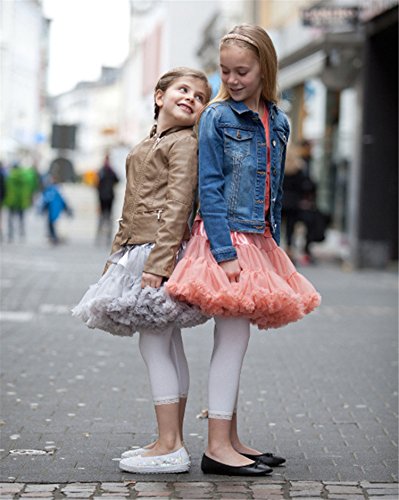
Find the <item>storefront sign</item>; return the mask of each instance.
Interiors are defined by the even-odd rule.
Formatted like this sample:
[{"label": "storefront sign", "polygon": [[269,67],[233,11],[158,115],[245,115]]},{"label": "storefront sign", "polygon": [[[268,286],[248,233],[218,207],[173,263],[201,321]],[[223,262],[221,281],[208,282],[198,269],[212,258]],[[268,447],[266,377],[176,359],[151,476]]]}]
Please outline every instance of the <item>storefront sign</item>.
[{"label": "storefront sign", "polygon": [[338,6],[326,7],[315,7],[302,10],[301,17],[303,25],[318,28],[339,29],[353,27],[357,25],[359,21],[359,15],[360,11],[359,7]]}]

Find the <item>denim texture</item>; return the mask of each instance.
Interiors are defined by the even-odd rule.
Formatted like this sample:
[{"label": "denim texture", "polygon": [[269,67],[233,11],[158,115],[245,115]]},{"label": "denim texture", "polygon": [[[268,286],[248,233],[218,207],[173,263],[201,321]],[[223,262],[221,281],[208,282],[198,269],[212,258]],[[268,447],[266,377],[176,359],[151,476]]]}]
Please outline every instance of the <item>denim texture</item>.
[{"label": "denim texture", "polygon": [[[231,100],[227,100],[214,103],[207,107],[201,116],[199,127],[199,187],[200,211],[210,243],[212,253],[217,262],[235,259],[237,255],[230,237],[230,231],[253,233],[264,233],[266,224],[265,215],[265,199],[267,147],[264,128],[259,115],[248,108],[244,103]],[[283,191],[282,187],[287,143],[289,135],[289,124],[286,116],[274,103],[267,103],[269,115],[270,143],[270,184],[271,188],[270,205],[267,217],[273,237],[278,245],[280,240],[281,212]]]}]

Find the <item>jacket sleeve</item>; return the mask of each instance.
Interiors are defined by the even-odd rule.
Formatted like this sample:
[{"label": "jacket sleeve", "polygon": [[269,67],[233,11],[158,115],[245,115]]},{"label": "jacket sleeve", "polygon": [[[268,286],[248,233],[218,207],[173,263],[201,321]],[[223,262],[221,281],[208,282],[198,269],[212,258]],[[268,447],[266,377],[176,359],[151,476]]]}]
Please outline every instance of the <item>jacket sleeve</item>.
[{"label": "jacket sleeve", "polygon": [[[283,185],[284,177],[287,146],[285,146],[283,151],[280,169],[280,174],[279,185],[275,205],[275,222],[278,229],[273,235],[275,240],[278,245],[280,245],[280,240],[281,218],[282,207],[283,195]],[[287,143],[289,138],[290,132],[290,128],[288,120],[284,115],[284,126],[286,131]]]},{"label": "jacket sleeve", "polygon": [[169,152],[166,202],[160,218],[160,225],[155,238],[155,244],[145,264],[144,271],[168,278],[172,273],[175,266],[177,253],[186,230],[189,217],[192,209],[197,182],[197,139],[193,134],[182,138],[175,142]]},{"label": "jacket sleeve", "polygon": [[[111,255],[121,249],[123,240],[122,237],[122,230],[121,223],[119,223],[119,226],[118,230],[114,238],[112,243],[110,255]],[[109,267],[110,263],[107,261],[103,270],[102,274],[106,274],[105,273]],[[128,179],[127,172],[127,168],[129,156],[126,158],[125,167],[126,175],[126,179]],[[120,218],[119,222],[122,220]],[[126,199],[126,195],[125,193],[125,197]],[[123,209],[122,212],[123,214]]]},{"label": "jacket sleeve", "polygon": [[224,164],[224,141],[222,132],[218,126],[218,115],[216,110],[212,108],[207,108],[202,115],[199,126],[199,187],[200,209],[209,241],[212,254],[217,262],[232,260],[238,258],[230,236],[230,230],[227,219],[227,206],[224,195],[225,181],[223,168]]}]

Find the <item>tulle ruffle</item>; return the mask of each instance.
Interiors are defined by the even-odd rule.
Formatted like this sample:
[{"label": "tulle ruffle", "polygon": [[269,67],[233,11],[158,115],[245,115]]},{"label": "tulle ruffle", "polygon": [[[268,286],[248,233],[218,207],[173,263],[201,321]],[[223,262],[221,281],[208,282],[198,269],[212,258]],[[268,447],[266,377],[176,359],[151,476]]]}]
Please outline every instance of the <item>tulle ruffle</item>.
[{"label": "tulle ruffle", "polygon": [[276,244],[271,236],[232,232],[232,241],[237,251],[238,259],[242,269],[238,283],[230,283],[222,268],[218,265],[211,253],[202,220],[194,224],[192,237],[189,242],[184,256],[178,264],[166,285],[167,291],[176,298],[196,305],[207,315],[234,316],[245,316],[261,329],[277,328],[300,319],[320,304],[320,296],[310,282],[298,272],[284,251]]},{"label": "tulle ruffle", "polygon": [[177,300],[171,297],[163,285],[159,288],[148,287],[141,289],[141,278],[145,263],[152,248],[152,244],[125,247],[109,257],[110,266],[107,271],[98,282],[90,287],[77,306],[72,310],[72,314],[80,319],[90,328],[97,328],[118,336],[131,336],[137,331],[144,329],[154,331],[161,331],[170,324],[183,328],[197,325],[205,322],[208,318],[195,306]]}]

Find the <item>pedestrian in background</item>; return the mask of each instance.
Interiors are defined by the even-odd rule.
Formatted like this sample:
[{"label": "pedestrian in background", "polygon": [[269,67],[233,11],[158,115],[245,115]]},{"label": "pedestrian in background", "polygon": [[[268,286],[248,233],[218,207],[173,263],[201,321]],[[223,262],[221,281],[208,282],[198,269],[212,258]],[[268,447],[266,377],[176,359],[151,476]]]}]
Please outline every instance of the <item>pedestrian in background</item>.
[{"label": "pedestrian in background", "polygon": [[296,260],[294,235],[297,224],[300,219],[301,203],[303,192],[303,182],[305,177],[304,168],[304,163],[299,154],[298,148],[293,145],[289,145],[287,149],[285,171],[283,183],[282,218],[285,225],[285,245],[286,253],[294,264]]},{"label": "pedestrian in background", "polygon": [[3,164],[0,160],[0,242],[4,241],[3,240],[3,224],[2,226],[3,220],[2,221],[3,212],[3,206],[5,197],[6,189],[6,180],[5,182],[6,176],[5,169]]},{"label": "pedestrian in background", "polygon": [[117,335],[132,336],[137,330],[140,334],[139,347],[148,371],[158,426],[158,440],[138,450],[129,450],[121,455],[120,468],[125,471],[140,473],[173,473],[189,471],[190,459],[183,442],[183,422],[189,385],[189,373],[181,336],[181,327],[203,323],[207,318],[196,308],[173,300],[165,292],[164,283],[170,276],[189,233],[188,223],[193,206],[197,184],[197,141],[193,126],[200,111],[210,98],[211,89],[204,73],[188,68],[177,68],[162,75],[155,88],[154,99],[156,123],[149,136],[141,142],[129,153],[126,163],[126,175],[127,179],[122,216],[112,247],[112,253],[107,262],[105,273],[98,283],[92,286],[73,310],[73,314],[79,317],[91,328],[96,327]]},{"label": "pedestrian in background", "polygon": [[[271,468],[285,462],[284,458],[249,447],[241,442],[237,429],[237,408],[240,373],[250,335],[250,322],[262,329],[276,328],[297,320],[314,309],[320,303],[320,297],[309,281],[299,274],[283,250],[279,248],[283,174],[289,127],[287,118],[277,106],[277,57],[272,41],[262,27],[241,24],[222,38],[220,48],[221,90],[201,115],[199,126],[199,184],[200,214],[195,223],[187,249],[167,284],[167,290],[175,297],[198,306],[206,313],[215,317],[214,346],[210,366],[208,386],[208,444],[200,465],[204,473],[244,476],[263,476],[272,472]],[[264,373],[267,380],[267,366]]]},{"label": "pedestrian in background", "polygon": [[97,230],[96,241],[99,242],[103,233],[105,232],[106,241],[109,242],[112,236],[112,211],[114,200],[114,191],[115,185],[120,181],[110,163],[109,155],[107,154],[104,159],[104,163],[98,172],[97,179],[97,186],[99,206],[99,217]]},{"label": "pedestrian in background", "polygon": [[5,184],[5,195],[4,204],[8,209],[8,241],[13,243],[16,227],[16,220],[18,223],[18,231],[20,240],[23,241],[26,235],[25,228],[25,211],[32,205],[33,193],[32,183],[24,168],[17,162],[13,166],[6,177]]},{"label": "pedestrian in background", "polygon": [[39,208],[42,214],[46,214],[47,218],[47,226],[49,242],[54,245],[59,245],[62,241],[57,230],[57,222],[61,215],[64,212],[70,217],[74,216],[72,210],[61,193],[59,186],[57,184],[55,177],[49,174],[44,183],[44,186],[41,197],[39,201]]}]

